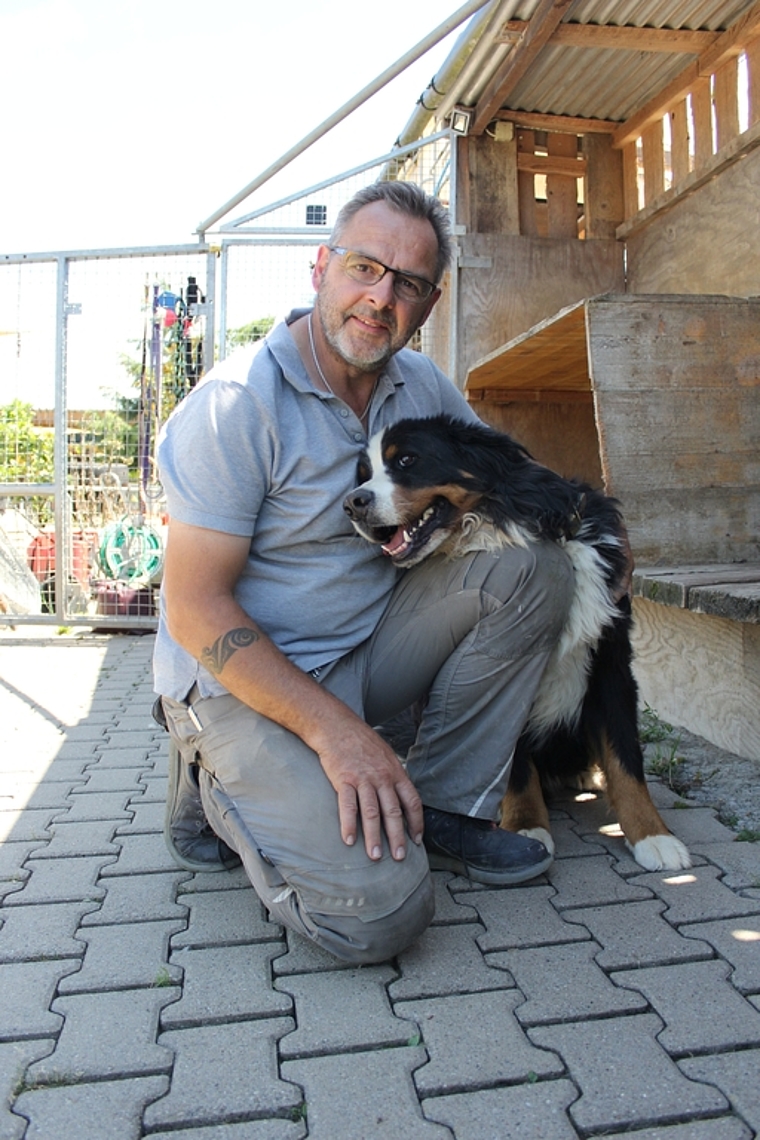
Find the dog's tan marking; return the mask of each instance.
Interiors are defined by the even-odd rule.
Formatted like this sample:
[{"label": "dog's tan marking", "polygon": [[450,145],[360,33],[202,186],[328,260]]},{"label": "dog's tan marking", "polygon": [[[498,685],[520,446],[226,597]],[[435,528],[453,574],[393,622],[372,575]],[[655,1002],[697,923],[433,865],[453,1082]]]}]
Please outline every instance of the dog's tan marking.
[{"label": "dog's tan marking", "polygon": [[507,830],[517,832],[541,828],[548,832],[550,831],[549,815],[544,799],[539,776],[535,767],[531,761],[529,782],[523,792],[518,793],[509,787],[501,803],[501,827]]}]

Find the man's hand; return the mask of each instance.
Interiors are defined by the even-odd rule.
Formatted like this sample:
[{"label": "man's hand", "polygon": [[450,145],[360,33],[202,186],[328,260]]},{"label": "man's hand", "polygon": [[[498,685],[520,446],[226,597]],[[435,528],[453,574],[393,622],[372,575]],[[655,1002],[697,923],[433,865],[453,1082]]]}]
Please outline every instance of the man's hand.
[{"label": "man's hand", "polygon": [[342,840],[350,846],[356,842],[359,820],[362,827],[367,855],[374,860],[380,859],[382,851],[382,831],[386,833],[392,858],[400,861],[405,857],[407,836],[404,822],[415,844],[422,841],[423,815],[420,797],[393,750],[368,726],[357,718],[348,728],[343,724],[339,733],[317,749],[321,764],[337,794]]}]

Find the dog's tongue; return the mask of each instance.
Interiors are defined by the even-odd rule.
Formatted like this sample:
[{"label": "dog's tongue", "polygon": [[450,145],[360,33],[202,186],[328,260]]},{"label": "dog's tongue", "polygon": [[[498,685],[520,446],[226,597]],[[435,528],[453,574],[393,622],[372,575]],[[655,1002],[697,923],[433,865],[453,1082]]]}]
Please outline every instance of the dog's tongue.
[{"label": "dog's tongue", "polygon": [[401,548],[406,547],[407,541],[404,536],[404,527],[399,527],[389,542],[382,545],[383,552],[391,557],[398,553]]}]

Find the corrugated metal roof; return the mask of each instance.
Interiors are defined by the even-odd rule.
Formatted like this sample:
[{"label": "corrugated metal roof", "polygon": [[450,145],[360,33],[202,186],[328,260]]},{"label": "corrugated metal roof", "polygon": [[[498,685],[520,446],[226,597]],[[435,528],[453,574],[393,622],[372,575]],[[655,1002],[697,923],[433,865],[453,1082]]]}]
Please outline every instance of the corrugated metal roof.
[{"label": "corrugated metal roof", "polygon": [[[499,106],[504,110],[604,120],[621,123],[646,104],[697,58],[697,53],[614,49],[598,46],[573,46],[549,41]],[[425,92],[425,106],[448,109],[454,104],[474,108],[513,49],[510,44],[498,43],[497,36],[508,20],[529,22],[539,9],[539,0],[497,0],[471,22],[431,85],[429,100]],[[709,33],[722,33],[753,6],[754,0],[576,0],[564,14],[563,24],[698,31]],[[423,133],[419,108],[401,136],[407,142]],[[476,70],[466,64],[477,52],[481,57]]]}]

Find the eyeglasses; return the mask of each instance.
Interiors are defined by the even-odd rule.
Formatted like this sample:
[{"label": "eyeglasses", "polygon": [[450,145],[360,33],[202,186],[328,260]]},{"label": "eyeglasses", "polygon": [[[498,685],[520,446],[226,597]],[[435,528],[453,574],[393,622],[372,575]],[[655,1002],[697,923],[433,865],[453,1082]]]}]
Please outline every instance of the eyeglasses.
[{"label": "eyeglasses", "polygon": [[410,274],[403,270],[397,270],[363,254],[340,247],[328,247],[330,251],[341,256],[343,269],[351,279],[366,285],[375,285],[388,273],[393,274],[393,290],[397,297],[409,303],[421,303],[428,299],[436,288],[434,284],[420,277]]}]

